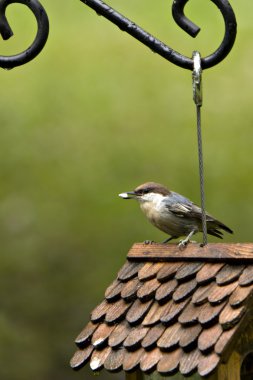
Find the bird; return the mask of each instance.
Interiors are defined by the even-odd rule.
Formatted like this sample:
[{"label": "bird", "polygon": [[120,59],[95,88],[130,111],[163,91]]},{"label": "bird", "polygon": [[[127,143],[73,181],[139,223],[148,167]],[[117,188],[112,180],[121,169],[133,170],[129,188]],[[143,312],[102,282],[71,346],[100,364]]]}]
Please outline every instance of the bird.
[{"label": "bird", "polygon": [[[186,247],[190,241],[191,237],[195,234],[203,231],[202,226],[202,212],[201,208],[193,203],[192,201],[180,194],[170,190],[163,185],[155,182],[147,182],[135,188],[135,190],[118,194],[120,198],[127,199],[134,199],[138,201],[141,209],[149,221],[156,227],[170,236],[161,243],[166,243],[173,239],[183,237],[187,237],[179,242],[179,247],[182,248]],[[233,235],[233,231],[223,223],[206,213],[207,234],[223,239],[223,230]]]}]

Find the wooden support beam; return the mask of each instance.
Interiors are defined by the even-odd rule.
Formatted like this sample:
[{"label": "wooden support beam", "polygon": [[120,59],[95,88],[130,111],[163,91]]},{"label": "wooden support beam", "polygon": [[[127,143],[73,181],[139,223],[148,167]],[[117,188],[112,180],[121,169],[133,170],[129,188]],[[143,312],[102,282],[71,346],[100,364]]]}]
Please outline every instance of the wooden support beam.
[{"label": "wooden support beam", "polygon": [[153,243],[151,244],[137,243],[132,246],[127,257],[129,260],[140,261],[180,261],[178,260],[187,261],[223,262],[238,264],[244,263],[247,264],[253,264],[253,243],[211,243],[203,247],[196,243],[191,243],[184,249],[180,250],[177,244],[161,244]]}]

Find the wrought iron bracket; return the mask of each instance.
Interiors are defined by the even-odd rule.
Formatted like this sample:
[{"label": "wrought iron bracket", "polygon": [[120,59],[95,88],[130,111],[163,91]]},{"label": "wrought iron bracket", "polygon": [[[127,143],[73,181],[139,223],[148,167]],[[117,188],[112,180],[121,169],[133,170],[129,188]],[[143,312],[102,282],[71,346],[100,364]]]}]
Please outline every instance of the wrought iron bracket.
[{"label": "wrought iron bracket", "polygon": [[[49,31],[49,23],[47,15],[44,9],[38,0],[0,0],[0,32],[4,40],[10,38],[13,34],[6,18],[5,13],[7,6],[14,3],[20,3],[29,7],[36,18],[38,27],[37,34],[34,41],[31,46],[23,52],[19,54],[11,56],[0,56],[0,67],[8,69],[27,63],[37,56],[43,48],[47,40]],[[193,70],[193,59],[183,55],[174,50],[164,43],[112,8],[101,0],[80,0],[85,4],[95,10],[98,14],[102,15],[132,36],[169,61],[183,68]],[[233,46],[236,37],[237,27],[235,15],[231,6],[228,0],[210,0],[216,5],[222,14],[225,24],[225,34],[222,43],[214,53],[206,57],[202,58],[201,63],[202,69],[207,69],[221,62],[229,53]],[[184,7],[189,0],[173,0],[172,13],[175,21],[180,27],[193,37],[197,35],[200,30],[200,28],[190,21],[184,14]]]},{"label": "wrought iron bracket", "polygon": [[[107,19],[115,24],[122,30],[129,34],[169,61],[180,67],[191,70],[193,69],[193,62],[192,58],[187,57],[174,50],[161,41],[115,10],[101,0],[80,0],[85,4]],[[225,25],[225,34],[222,42],[218,49],[212,54],[202,59],[201,62],[202,69],[206,69],[212,67],[222,61],[230,52],[234,44],[237,31],[237,25],[235,15],[231,6],[227,0],[211,0],[219,9],[224,19]],[[200,30],[200,28],[190,21],[184,14],[184,7],[189,0],[173,0],[172,11],[173,17],[177,24],[192,37],[196,37],[196,36]]]}]

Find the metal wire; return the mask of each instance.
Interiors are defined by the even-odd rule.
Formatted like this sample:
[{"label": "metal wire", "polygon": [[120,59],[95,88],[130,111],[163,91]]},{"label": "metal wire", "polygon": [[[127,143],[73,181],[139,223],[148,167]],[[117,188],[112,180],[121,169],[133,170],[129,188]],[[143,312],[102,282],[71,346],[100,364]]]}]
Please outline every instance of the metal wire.
[{"label": "metal wire", "polygon": [[194,50],[193,55],[193,62],[194,64],[192,77],[193,79],[193,100],[196,105],[197,121],[197,126],[198,148],[199,169],[200,185],[201,207],[202,219],[203,241],[202,246],[207,245],[207,228],[205,206],[205,201],[204,178],[204,170],[203,155],[202,142],[201,119],[201,108],[203,99],[202,90],[202,79],[201,58],[200,53]]},{"label": "metal wire", "polygon": [[204,179],[204,169],[203,156],[202,141],[201,120],[201,106],[196,105],[197,119],[197,126],[198,146],[199,167],[200,185],[201,206],[202,216],[202,220],[203,238],[203,242],[202,244],[203,246],[207,244],[207,228],[206,219],[205,204],[205,200]]}]

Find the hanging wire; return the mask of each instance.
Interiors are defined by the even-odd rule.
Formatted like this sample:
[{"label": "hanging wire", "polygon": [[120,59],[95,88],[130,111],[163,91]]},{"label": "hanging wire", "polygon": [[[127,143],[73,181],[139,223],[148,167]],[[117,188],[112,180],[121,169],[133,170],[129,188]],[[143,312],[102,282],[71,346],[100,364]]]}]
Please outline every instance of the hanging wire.
[{"label": "hanging wire", "polygon": [[197,122],[198,149],[199,167],[200,185],[201,207],[202,215],[202,219],[203,241],[202,246],[205,246],[207,243],[207,228],[205,206],[205,200],[204,177],[204,170],[203,155],[202,142],[201,119],[201,108],[203,100],[202,85],[202,77],[201,58],[200,53],[194,50],[193,55],[193,71],[192,75],[193,81],[193,99],[196,106]]}]

